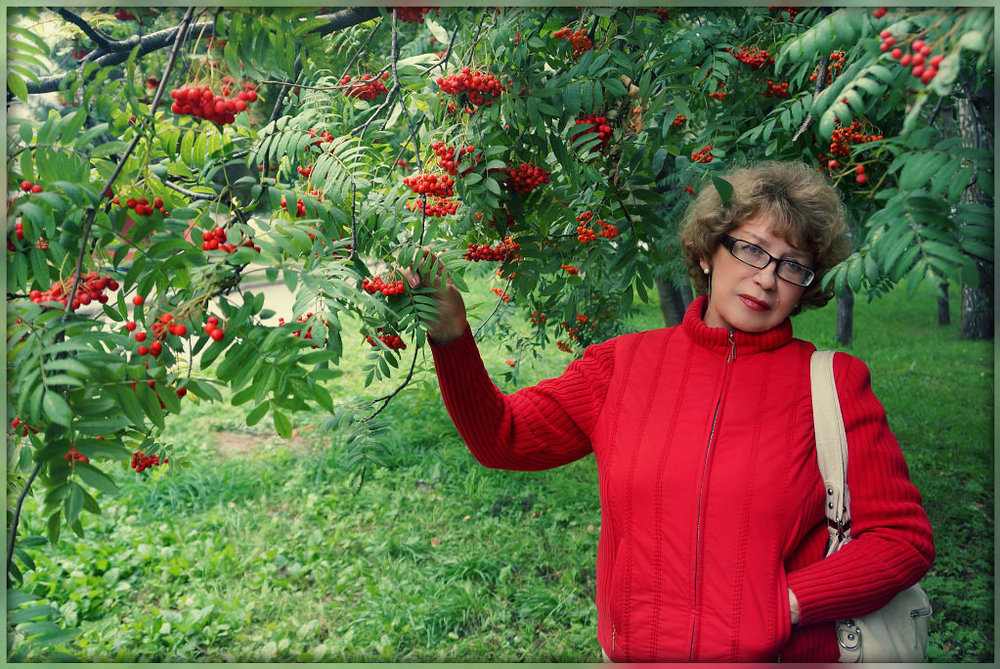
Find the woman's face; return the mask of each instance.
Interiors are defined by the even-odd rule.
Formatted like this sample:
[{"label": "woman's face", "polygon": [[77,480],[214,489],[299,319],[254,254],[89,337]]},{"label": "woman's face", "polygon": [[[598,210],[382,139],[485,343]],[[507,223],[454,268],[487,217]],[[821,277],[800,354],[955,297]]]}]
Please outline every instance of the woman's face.
[{"label": "woman's face", "polygon": [[[754,333],[764,332],[781,324],[792,312],[806,289],[776,276],[777,262],[772,260],[762,270],[751,266],[734,257],[725,245],[720,244],[710,258],[701,260],[702,269],[710,272],[709,302],[704,319],[707,326]],[[727,234],[731,237],[755,244],[775,258],[792,260],[811,268],[813,261],[810,254],[797,248],[771,231],[771,216],[765,212],[746,220]]]}]

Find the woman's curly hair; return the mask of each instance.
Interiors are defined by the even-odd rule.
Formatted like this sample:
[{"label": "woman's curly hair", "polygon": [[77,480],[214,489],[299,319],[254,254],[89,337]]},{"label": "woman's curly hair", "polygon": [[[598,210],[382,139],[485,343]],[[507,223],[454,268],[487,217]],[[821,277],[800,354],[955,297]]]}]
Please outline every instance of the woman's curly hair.
[{"label": "woman's curly hair", "polygon": [[772,222],[772,232],[813,257],[812,268],[816,274],[814,281],[805,291],[793,313],[797,314],[804,308],[824,306],[832,297],[832,290],[822,290],[823,276],[830,269],[848,257],[851,251],[842,203],[835,189],[818,170],[798,162],[769,162],[741,168],[720,176],[733,186],[733,193],[724,207],[715,185],[709,184],[702,188],[686,213],[678,235],[690,278],[699,293],[708,292],[709,278],[702,269],[699,261],[711,259],[720,244],[720,236],[729,233],[743,222],[760,214],[770,215]]}]

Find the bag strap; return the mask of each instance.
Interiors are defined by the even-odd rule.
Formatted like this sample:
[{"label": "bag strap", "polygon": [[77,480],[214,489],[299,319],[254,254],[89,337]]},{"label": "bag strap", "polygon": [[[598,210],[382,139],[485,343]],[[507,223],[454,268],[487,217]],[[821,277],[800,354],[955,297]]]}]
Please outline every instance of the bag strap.
[{"label": "bag strap", "polygon": [[815,430],[817,458],[826,493],[824,508],[830,534],[827,555],[832,554],[849,540],[850,506],[849,493],[846,479],[848,451],[846,435],[833,372],[834,351],[817,351],[813,353],[810,363],[810,373],[812,392],[812,402]]}]

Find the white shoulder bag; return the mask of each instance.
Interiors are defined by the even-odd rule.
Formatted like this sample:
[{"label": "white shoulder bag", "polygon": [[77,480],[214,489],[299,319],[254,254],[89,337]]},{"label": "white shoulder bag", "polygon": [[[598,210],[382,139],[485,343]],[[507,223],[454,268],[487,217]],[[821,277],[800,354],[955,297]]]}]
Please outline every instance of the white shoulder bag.
[{"label": "white shoulder bag", "polygon": [[[883,608],[865,616],[835,622],[840,648],[840,662],[924,662],[926,649],[928,621],[932,611],[928,597],[917,583],[900,593]],[[833,374],[833,351],[815,351],[811,360],[812,401],[814,417],[818,463],[827,493],[825,509],[830,535],[827,556],[831,555],[850,541],[850,495],[846,479],[848,448],[841,410]]]}]

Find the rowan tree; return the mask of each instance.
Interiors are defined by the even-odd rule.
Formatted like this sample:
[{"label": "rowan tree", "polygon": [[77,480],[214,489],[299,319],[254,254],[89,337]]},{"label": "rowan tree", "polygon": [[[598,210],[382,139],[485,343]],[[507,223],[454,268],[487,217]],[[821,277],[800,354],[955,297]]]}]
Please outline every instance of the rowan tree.
[{"label": "rowan tree", "polygon": [[[194,400],[246,405],[248,425],[270,417],[278,434],[290,435],[292,412],[318,406],[355,437],[378,426],[378,413],[411,381],[424,356],[424,327],[436,315],[432,288],[414,291],[401,282],[401,271],[430,248],[460,288],[468,277],[488,278],[496,306],[478,329],[483,336],[505,337],[513,357],[538,352],[572,355],[623,330],[623,316],[654,287],[686,286],[674,235],[684,208],[699,188],[716,188],[728,198],[723,171],[744,162],[767,159],[804,160],[831,177],[852,215],[857,252],[827,277],[835,291],[879,294],[898,281],[972,283],[993,257],[991,152],[969,146],[940,119],[956,114],[955,95],[966,98],[992,138],[982,100],[992,98],[993,20],[989,9],[756,8],[360,8],[319,15],[311,8],[18,10],[8,25],[7,292],[9,488],[18,496],[10,518],[8,573],[19,580],[17,525],[25,494],[37,494],[52,542],[64,524],[82,535],[81,512],[99,512],[99,495],[118,493],[110,466],[126,462],[135,470],[186,464],[184,453],[167,453],[156,439],[166,417]],[[369,349],[365,379],[398,381],[390,393],[349,408],[336,404],[324,384],[338,375],[344,347]],[[349,437],[344,463],[358,482],[381,455],[373,440]],[[294,312],[278,314],[246,281],[261,276],[294,292]],[[978,184],[986,203],[962,200]],[[59,26],[43,39],[36,26]]]}]

